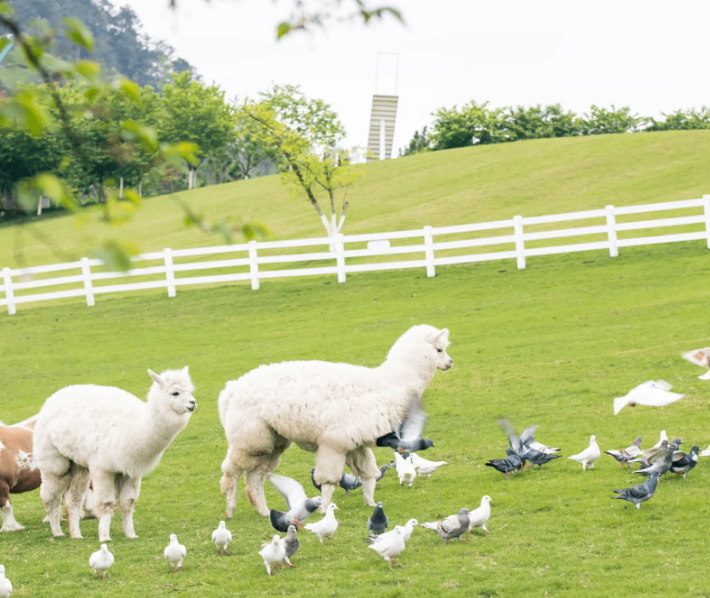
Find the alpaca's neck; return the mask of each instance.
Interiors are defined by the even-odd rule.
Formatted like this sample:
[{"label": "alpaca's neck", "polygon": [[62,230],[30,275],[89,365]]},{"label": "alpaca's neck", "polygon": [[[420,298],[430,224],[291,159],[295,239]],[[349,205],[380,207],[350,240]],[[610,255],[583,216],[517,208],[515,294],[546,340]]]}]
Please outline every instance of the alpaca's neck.
[{"label": "alpaca's neck", "polygon": [[153,468],[162,454],[181,430],[186,426],[187,419],[149,399],[144,415],[141,421],[134,424],[133,442],[130,447],[131,457],[130,461],[140,468],[145,468],[146,472]]},{"label": "alpaca's neck", "polygon": [[387,382],[405,386],[423,393],[426,388],[433,379],[437,369],[435,364],[425,359],[411,359],[400,357],[390,357],[378,368],[385,377]]}]

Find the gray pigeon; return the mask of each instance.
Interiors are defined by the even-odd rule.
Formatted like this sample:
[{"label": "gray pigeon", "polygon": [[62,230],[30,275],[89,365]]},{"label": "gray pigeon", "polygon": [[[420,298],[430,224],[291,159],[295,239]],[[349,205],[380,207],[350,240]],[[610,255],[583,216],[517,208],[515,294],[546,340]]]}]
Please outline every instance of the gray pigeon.
[{"label": "gray pigeon", "polygon": [[299,550],[299,541],[297,535],[297,530],[295,525],[289,525],[286,537],[280,540],[280,543],[285,553],[284,561],[291,567],[295,567],[297,565],[292,564],[289,559]]},{"label": "gray pigeon", "polygon": [[642,437],[637,437],[632,445],[624,449],[603,451],[607,454],[613,457],[621,464],[620,467],[623,468],[626,464],[630,469],[629,461],[641,455],[640,445],[642,441]]},{"label": "gray pigeon", "polygon": [[509,473],[521,469],[523,465],[522,459],[515,454],[513,454],[505,459],[491,460],[484,465],[492,467],[498,471],[505,474],[505,478],[509,480]]},{"label": "gray pigeon", "polygon": [[668,450],[658,452],[648,466],[633,472],[636,474],[644,474],[648,475],[655,473],[662,475],[669,471],[673,462],[674,456],[679,447],[676,440],[666,449]]},{"label": "gray pigeon", "polygon": [[461,538],[462,534],[467,531],[470,523],[469,512],[468,508],[462,508],[457,515],[452,515],[441,521],[425,523],[421,527],[435,531],[442,537],[447,545],[449,539],[458,538],[463,542],[467,542],[470,540]]},{"label": "gray pigeon", "polygon": [[422,451],[434,446],[433,440],[422,438],[423,431],[428,417],[424,411],[420,392],[411,391],[411,397],[403,421],[393,423],[393,431],[376,439],[376,447],[390,447],[402,454],[407,451],[411,452]]},{"label": "gray pigeon", "polygon": [[388,526],[388,519],[384,512],[382,502],[378,502],[374,512],[368,520],[367,527],[371,535],[378,535],[384,533]]},{"label": "gray pigeon", "polygon": [[300,525],[307,520],[310,515],[320,507],[322,502],[320,497],[308,498],[301,484],[295,480],[287,477],[274,474],[267,474],[266,478],[282,496],[286,499],[288,512],[270,511],[270,519],[272,527],[279,532],[287,532],[289,525],[293,524]]},{"label": "gray pigeon", "polygon": [[673,473],[680,475],[682,474],[684,479],[689,471],[693,469],[698,464],[698,454],[699,448],[696,444],[692,448],[689,454],[685,454],[680,459],[676,459],[677,453],[674,457],[674,460],[671,465],[670,470]]},{"label": "gray pigeon", "polygon": [[386,472],[390,468],[390,464],[385,464],[379,468],[379,474],[376,475],[375,480],[376,483],[380,481],[384,476]]},{"label": "gray pigeon", "polygon": [[654,496],[659,478],[660,474],[654,472],[649,475],[649,479],[642,484],[635,487],[617,490],[613,490],[620,496],[611,497],[611,499],[621,499],[635,504],[637,509],[640,509],[640,505]]},{"label": "gray pigeon", "polygon": [[[533,434],[538,426],[530,426],[518,437],[511,423],[505,419],[501,419],[497,422],[506,433],[508,437],[511,450],[506,449],[506,453],[510,456],[512,452],[517,455],[522,461],[521,466],[524,466],[526,461],[530,461],[533,466],[537,464],[539,468],[544,464],[555,458],[559,458],[559,456],[550,456],[550,453],[531,447],[528,443],[534,443],[534,439]],[[552,451],[546,446],[537,444],[543,448]],[[554,449],[556,452],[560,449]]]},{"label": "gray pigeon", "polygon": [[[344,472],[341,477],[339,484],[339,486],[346,491],[346,497],[349,495],[350,491],[354,490],[362,486],[362,482],[360,478]],[[321,490],[321,485],[317,484],[314,476],[315,468],[311,468],[311,479],[313,484],[316,489]]]}]

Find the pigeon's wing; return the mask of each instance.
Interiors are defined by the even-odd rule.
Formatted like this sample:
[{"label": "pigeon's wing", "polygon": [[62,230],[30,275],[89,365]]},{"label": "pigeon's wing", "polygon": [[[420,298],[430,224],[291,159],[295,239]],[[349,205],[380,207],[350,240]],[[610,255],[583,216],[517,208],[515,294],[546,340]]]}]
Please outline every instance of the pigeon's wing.
[{"label": "pigeon's wing", "polygon": [[169,547],[166,547],[164,551],[164,556],[166,559],[170,558],[168,556],[168,553]]},{"label": "pigeon's wing", "polygon": [[504,419],[499,419],[498,424],[508,437],[510,445],[514,452],[517,453],[521,452],[523,447],[522,446],[521,438],[517,435],[512,425],[508,420]]},{"label": "pigeon's wing", "polygon": [[410,401],[400,430],[399,435],[402,440],[415,440],[421,438],[424,430],[427,419],[427,415],[424,411],[420,393],[411,393],[414,395]]},{"label": "pigeon's wing", "polygon": [[686,457],[687,457],[687,453],[686,453],[682,451],[676,451],[673,456],[672,461],[676,462]]},{"label": "pigeon's wing", "polygon": [[438,526],[440,530],[448,534],[452,533],[460,528],[460,524],[458,515],[452,515],[439,522]]},{"label": "pigeon's wing", "polygon": [[90,556],[89,563],[92,568],[94,567],[98,559],[98,553],[94,553]]},{"label": "pigeon's wing", "polygon": [[231,531],[228,530],[227,533],[227,537],[229,542],[232,542],[232,535]]},{"label": "pigeon's wing", "polygon": [[656,452],[646,457],[646,462],[650,465],[663,461],[668,453],[668,449],[657,449]]},{"label": "pigeon's wing", "polygon": [[522,445],[528,444],[535,441],[533,435],[536,430],[538,426],[534,425],[535,426],[531,426],[524,430],[520,436],[520,441]]},{"label": "pigeon's wing", "polygon": [[705,348],[683,353],[682,356],[683,358],[690,362],[700,366],[707,367],[710,365],[710,348]]},{"label": "pigeon's wing", "polygon": [[645,484],[643,484],[638,486],[626,489],[624,493],[627,497],[628,496],[639,499],[643,498],[649,495],[649,491]]},{"label": "pigeon's wing", "polygon": [[634,399],[637,403],[648,406],[661,406],[668,405],[681,399],[685,396],[682,394],[670,392],[668,388],[659,387],[656,382],[654,385],[648,386],[637,393]]},{"label": "pigeon's wing", "polygon": [[629,400],[628,395],[624,397],[615,398],[613,402],[614,414],[618,414],[623,407],[628,404]]},{"label": "pigeon's wing", "polygon": [[186,555],[186,547],[183,545],[179,545],[181,557],[182,555],[183,559]]},{"label": "pigeon's wing", "polygon": [[304,503],[308,498],[301,484],[297,481],[288,477],[275,474],[268,474],[267,478],[275,488],[286,500],[289,512],[296,505]]},{"label": "pigeon's wing", "polygon": [[213,543],[216,540],[217,530],[216,530],[214,532],[213,530],[212,538]]},{"label": "pigeon's wing", "polygon": [[707,373],[697,377],[700,379],[703,380],[710,380],[710,371],[707,372]]}]

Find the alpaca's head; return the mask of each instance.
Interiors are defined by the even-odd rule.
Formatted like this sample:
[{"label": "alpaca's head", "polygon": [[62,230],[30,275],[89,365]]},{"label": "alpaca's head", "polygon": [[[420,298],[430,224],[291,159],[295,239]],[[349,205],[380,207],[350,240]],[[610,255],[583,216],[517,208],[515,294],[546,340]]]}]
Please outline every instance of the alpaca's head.
[{"label": "alpaca's head", "polygon": [[446,351],[449,344],[449,329],[440,330],[428,325],[419,325],[411,328],[396,341],[388,355],[388,361],[401,361],[411,363],[423,362],[430,368],[446,371],[453,367],[453,361]]},{"label": "alpaca's head", "polygon": [[179,415],[189,414],[193,412],[197,406],[196,401],[192,395],[194,388],[190,378],[187,366],[180,370],[168,370],[159,375],[149,369],[148,372],[154,382],[149,395],[149,401],[156,401],[168,405],[170,409]]}]

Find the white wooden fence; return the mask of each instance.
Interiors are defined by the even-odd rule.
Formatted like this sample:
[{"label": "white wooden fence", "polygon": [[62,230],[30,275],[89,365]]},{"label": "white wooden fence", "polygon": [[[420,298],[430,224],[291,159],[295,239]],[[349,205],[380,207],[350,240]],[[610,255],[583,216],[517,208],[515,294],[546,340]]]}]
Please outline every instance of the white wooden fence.
[{"label": "white wooden fence", "polygon": [[[619,248],[704,239],[710,249],[710,194],[698,199],[625,207],[607,206],[603,209],[527,218],[517,216],[508,220],[434,228],[430,226],[417,230],[355,235],[338,235],[335,239],[323,238],[266,242],[251,241],[245,244],[177,250],[167,249],[137,256],[133,262],[156,262],[160,265],[133,268],[127,272],[91,271],[104,265],[100,260],[84,258],[76,262],[18,269],[3,268],[0,305],[7,305],[9,315],[16,314],[16,304],[83,296],[88,306],[94,306],[96,295],[166,287],[169,297],[175,297],[177,287],[251,280],[251,288],[257,290],[262,279],[316,275],[336,275],[339,283],[345,282],[347,273],[426,267],[427,277],[434,277],[437,266],[516,258],[518,270],[525,268],[527,257],[594,250],[608,249],[610,257],[617,257]],[[619,239],[618,232],[701,224],[699,231]],[[624,222],[617,222],[617,217],[662,211],[702,209],[702,213],[680,217]],[[601,234],[607,237],[602,241],[540,247],[525,247],[527,242]],[[525,233],[525,227],[589,219],[606,221],[599,225]],[[396,255],[421,254],[423,259],[367,263],[346,263],[347,259]],[[259,269],[266,265],[335,260],[335,265],[275,270]],[[436,238],[501,229],[505,234],[490,237],[436,242]],[[437,253],[451,253],[456,250],[509,244],[509,250],[435,257]],[[325,251],[284,255],[264,255],[268,250],[325,246]],[[182,277],[175,274],[216,269],[229,270],[224,274]],[[148,281],[101,285],[103,281],[156,276],[161,278]],[[36,294],[17,294],[22,291],[57,286],[70,288]],[[241,255],[241,257],[200,262],[204,256]],[[53,278],[35,278],[38,274],[79,271]],[[404,239],[420,240],[412,244],[390,246],[390,242]],[[346,249],[346,245],[369,244],[366,248]],[[184,258],[197,258],[198,262],[174,263]],[[241,267],[241,272],[228,271]]]}]

